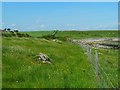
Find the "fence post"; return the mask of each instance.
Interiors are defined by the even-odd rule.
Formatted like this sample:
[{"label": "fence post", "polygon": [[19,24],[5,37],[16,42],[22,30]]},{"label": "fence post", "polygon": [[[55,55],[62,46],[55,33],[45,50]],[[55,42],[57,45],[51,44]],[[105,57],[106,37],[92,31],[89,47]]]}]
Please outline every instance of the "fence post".
[{"label": "fence post", "polygon": [[86,49],[88,50],[86,50],[88,57],[89,55],[89,46],[86,45]]},{"label": "fence post", "polygon": [[90,62],[92,65],[92,48],[90,46],[90,53],[89,51],[90,57]]},{"label": "fence post", "polygon": [[98,53],[96,49],[95,52],[95,64],[96,74],[98,77],[98,70],[99,72],[98,63]]}]

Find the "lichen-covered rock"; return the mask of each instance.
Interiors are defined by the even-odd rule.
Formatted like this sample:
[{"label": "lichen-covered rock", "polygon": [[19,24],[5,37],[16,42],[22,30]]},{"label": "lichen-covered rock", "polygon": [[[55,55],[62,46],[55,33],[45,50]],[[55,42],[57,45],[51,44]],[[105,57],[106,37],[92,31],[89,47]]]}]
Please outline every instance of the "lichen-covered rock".
[{"label": "lichen-covered rock", "polygon": [[49,60],[49,58],[46,54],[40,53],[39,56],[39,60],[45,61]]},{"label": "lichen-covered rock", "polygon": [[46,63],[51,64],[50,58],[45,54],[41,53],[38,55],[36,56],[38,56],[38,60],[42,62],[42,63]]}]

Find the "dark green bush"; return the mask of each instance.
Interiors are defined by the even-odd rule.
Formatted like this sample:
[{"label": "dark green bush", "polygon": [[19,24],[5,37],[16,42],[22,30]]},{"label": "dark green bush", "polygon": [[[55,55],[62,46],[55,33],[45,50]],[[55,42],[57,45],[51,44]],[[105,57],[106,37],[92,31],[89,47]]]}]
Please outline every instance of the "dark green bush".
[{"label": "dark green bush", "polygon": [[41,37],[44,38],[48,40],[52,39],[56,39],[56,37],[52,35],[45,35]]}]

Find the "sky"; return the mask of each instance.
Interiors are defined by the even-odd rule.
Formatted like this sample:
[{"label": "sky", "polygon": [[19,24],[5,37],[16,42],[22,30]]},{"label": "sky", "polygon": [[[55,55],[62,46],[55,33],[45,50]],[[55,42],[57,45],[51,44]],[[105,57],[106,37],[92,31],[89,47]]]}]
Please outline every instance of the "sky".
[{"label": "sky", "polygon": [[119,0],[1,0],[4,2],[119,2]]},{"label": "sky", "polygon": [[2,27],[2,3],[0,1],[0,30]]},{"label": "sky", "polygon": [[117,26],[118,20],[118,3],[116,2],[3,2],[2,5],[2,28],[6,28],[17,29],[21,31],[27,31],[54,30],[96,30],[117,30],[118,28],[118,24]]}]

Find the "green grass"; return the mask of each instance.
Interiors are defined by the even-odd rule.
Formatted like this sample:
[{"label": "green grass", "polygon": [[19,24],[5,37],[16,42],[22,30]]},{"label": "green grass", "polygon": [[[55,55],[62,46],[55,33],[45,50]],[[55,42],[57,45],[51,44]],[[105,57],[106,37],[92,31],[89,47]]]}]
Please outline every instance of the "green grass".
[{"label": "green grass", "polygon": [[[106,88],[113,87],[118,87],[118,50],[108,49],[97,49],[98,55],[98,62],[100,66],[99,69],[100,73],[99,77],[100,75],[100,78],[104,78],[98,81],[102,82],[99,84],[102,84],[102,87],[108,87]],[[95,53],[96,49],[92,49],[92,61],[94,68],[95,66]]]},{"label": "green grass", "polygon": [[[105,37],[103,38],[108,37],[118,37],[118,31],[114,31],[116,30],[112,31],[59,31],[56,35],[56,36],[61,37],[66,37],[75,39],[79,39],[92,38],[100,38]],[[26,32],[29,34],[34,37],[41,37],[43,35],[52,34],[53,31],[34,31],[30,32]]]},{"label": "green grass", "polygon": [[[109,78],[110,82],[113,82],[112,83],[114,87],[118,87],[118,50],[106,49],[100,49],[98,50],[99,54],[99,63],[101,67],[102,67],[104,71],[107,75],[107,78],[105,74],[103,74],[106,79],[107,82]],[[110,83],[107,85],[111,86],[111,84]]]},{"label": "green grass", "polygon": [[[73,44],[68,42],[62,41],[62,43],[58,43],[51,40],[47,40],[40,38],[34,38],[36,37],[40,37],[43,35],[52,34],[52,31],[41,31],[36,32],[26,32],[29,34],[34,37],[28,38],[10,37],[3,37],[2,40],[2,59],[3,57],[2,64],[2,81],[3,79],[2,87],[5,88],[99,88],[97,87],[104,88],[108,88],[112,86],[106,84],[102,78],[102,80],[98,80],[95,74],[95,72],[92,68],[92,66],[89,62],[89,58],[88,57],[80,46]],[[99,55],[99,62],[102,67],[109,76],[110,80],[116,88],[118,86],[117,82],[118,78],[118,50],[102,49],[98,49]],[[93,38],[110,37],[117,37],[117,31],[87,31],[83,32],[73,31],[64,31],[66,32],[61,31],[57,33],[57,36],[62,37],[69,37],[73,39]],[[53,63],[53,64],[49,65],[47,64],[43,64],[38,61],[34,59],[33,59],[35,55],[39,54],[41,52],[47,54],[51,59]],[[105,77],[104,73],[102,76]]]},{"label": "green grass", "polygon": [[[75,45],[65,42],[61,44],[55,42],[42,39],[30,38],[3,38],[3,55],[2,53],[3,59],[3,88],[23,88],[27,87],[32,88],[62,88],[79,87],[84,88],[88,87],[88,88],[92,87],[97,87],[97,85],[96,78],[94,72],[89,68],[91,67],[87,59],[87,57],[79,46]],[[52,60],[53,64],[52,65],[42,64],[38,61],[36,61],[33,59],[34,55],[36,55],[40,53],[41,52],[47,54]],[[82,71],[85,70],[85,72]]]},{"label": "green grass", "polygon": [[[2,89],[2,37],[0,37],[0,89]],[[1,32],[0,34],[1,36]]]}]

